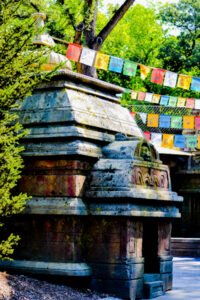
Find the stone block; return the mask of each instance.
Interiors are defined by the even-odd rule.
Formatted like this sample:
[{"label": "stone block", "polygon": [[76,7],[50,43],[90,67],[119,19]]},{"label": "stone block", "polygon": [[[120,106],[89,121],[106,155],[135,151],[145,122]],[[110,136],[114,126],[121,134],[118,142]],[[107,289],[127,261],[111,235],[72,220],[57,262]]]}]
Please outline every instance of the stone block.
[{"label": "stone block", "polygon": [[172,273],[164,273],[166,274],[161,274],[161,279],[164,283],[165,287],[165,291],[172,290],[173,281],[173,277]]},{"label": "stone block", "polygon": [[144,283],[144,297],[148,299],[150,299],[163,295],[165,292],[164,284],[163,281],[156,281],[152,282],[148,282]]}]

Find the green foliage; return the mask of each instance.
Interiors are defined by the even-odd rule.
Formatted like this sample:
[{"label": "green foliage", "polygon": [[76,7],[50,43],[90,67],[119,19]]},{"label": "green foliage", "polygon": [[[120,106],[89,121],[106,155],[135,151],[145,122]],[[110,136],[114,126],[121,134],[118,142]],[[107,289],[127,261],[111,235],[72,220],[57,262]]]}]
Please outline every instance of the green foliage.
[{"label": "green foliage", "polygon": [[[23,165],[22,159],[20,155],[23,149],[19,144],[20,139],[26,134],[22,127],[17,120],[18,118],[14,110],[18,103],[28,96],[36,85],[48,75],[40,73],[40,65],[44,63],[47,53],[44,49],[39,50],[32,45],[32,38],[36,33],[35,22],[33,18],[27,15],[26,7],[32,10],[29,1],[9,0],[2,0],[0,4],[0,150],[0,226],[2,226],[5,218],[22,211],[28,198],[26,194],[21,193],[18,195],[14,193]],[[19,237],[12,234],[0,243],[0,259],[7,258],[13,253],[13,246],[17,244]],[[12,114],[9,112],[12,108]]]}]

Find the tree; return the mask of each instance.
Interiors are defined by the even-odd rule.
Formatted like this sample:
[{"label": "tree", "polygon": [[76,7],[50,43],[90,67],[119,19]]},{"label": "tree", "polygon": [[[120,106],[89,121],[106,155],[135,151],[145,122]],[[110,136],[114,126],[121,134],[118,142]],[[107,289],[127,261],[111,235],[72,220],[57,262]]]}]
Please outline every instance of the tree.
[{"label": "tree", "polygon": [[[23,149],[19,144],[19,140],[24,136],[25,132],[17,120],[17,115],[13,109],[17,106],[16,101],[20,102],[31,93],[33,89],[46,75],[40,74],[40,66],[43,62],[44,50],[39,51],[32,44],[32,37],[36,34],[36,30],[33,18],[27,16],[26,12],[23,8],[23,5],[30,6],[29,1],[9,0],[2,0],[0,3],[0,150],[0,226],[2,227],[5,218],[22,211],[28,198],[26,194],[14,194],[14,189],[16,186],[23,166],[23,162],[20,153]],[[0,259],[8,258],[13,252],[13,246],[18,243],[19,237],[11,233],[10,236],[5,238],[0,244]],[[1,230],[1,237],[4,236],[4,226]]]},{"label": "tree", "polygon": [[179,0],[179,3],[169,4],[160,7],[159,12],[160,18],[164,24],[168,26],[168,28],[175,30],[177,36],[167,36],[165,42],[161,48],[159,58],[163,59],[164,63],[164,67],[172,70],[181,72],[184,71],[191,71],[191,69],[194,69],[194,75],[199,75],[200,59],[200,0]]},{"label": "tree", "polygon": [[[72,0],[68,1],[64,0],[58,0],[54,2],[52,8],[58,7],[61,12],[62,16],[59,22],[61,24],[60,28],[64,26],[64,24],[69,27],[70,25],[70,31],[73,37],[72,42],[86,46],[91,49],[98,51],[100,51],[102,46],[104,42],[112,31],[128,10],[135,1],[136,0],[125,0],[121,6],[117,8],[111,17],[97,33],[96,31],[98,11],[98,7],[101,3],[97,0],[83,0],[85,1],[77,0],[75,4]],[[77,67],[79,72],[96,78],[96,72],[95,68],[82,65],[79,64]],[[62,28],[60,32],[64,32]],[[55,26],[54,28],[54,32],[55,34]]]}]

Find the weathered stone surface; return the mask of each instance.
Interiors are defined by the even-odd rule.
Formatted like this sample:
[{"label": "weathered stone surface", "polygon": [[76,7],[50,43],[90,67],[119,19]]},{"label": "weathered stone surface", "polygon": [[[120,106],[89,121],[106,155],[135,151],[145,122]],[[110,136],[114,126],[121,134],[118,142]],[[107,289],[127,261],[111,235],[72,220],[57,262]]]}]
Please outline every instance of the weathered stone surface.
[{"label": "weathered stone surface", "polygon": [[146,299],[150,299],[163,295],[165,292],[164,284],[163,281],[156,281],[152,282],[148,282],[144,283],[144,296]]}]

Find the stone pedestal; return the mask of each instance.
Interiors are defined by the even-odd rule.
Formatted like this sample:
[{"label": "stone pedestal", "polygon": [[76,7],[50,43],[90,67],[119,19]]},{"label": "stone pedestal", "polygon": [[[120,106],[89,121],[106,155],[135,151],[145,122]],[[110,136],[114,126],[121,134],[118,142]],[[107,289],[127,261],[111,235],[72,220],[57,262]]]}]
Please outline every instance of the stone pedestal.
[{"label": "stone pedestal", "polygon": [[20,244],[15,253],[15,260],[11,262],[2,262],[1,267],[30,273],[49,274],[71,277],[89,277],[93,289],[132,300],[143,297],[144,283],[145,274],[152,274],[151,278],[159,278],[160,286],[153,281],[145,283],[150,292],[150,286],[162,287],[166,290],[171,289],[172,281],[172,266],[170,252],[171,220],[180,216],[178,207],[183,199],[171,190],[170,176],[168,168],[162,164],[154,147],[145,140],[128,110],[120,106],[120,101],[114,94],[123,92],[123,89],[86,76],[67,71],[61,72],[49,82],[42,85],[22,104],[18,113],[23,126],[29,129],[29,133],[22,141],[25,148],[23,155],[25,163],[23,175],[19,183],[19,191],[28,193],[32,198],[28,201],[25,211],[19,216],[14,217],[8,222],[13,231],[21,236]]}]

